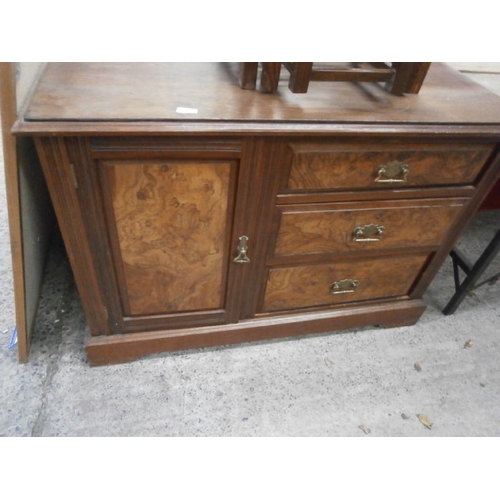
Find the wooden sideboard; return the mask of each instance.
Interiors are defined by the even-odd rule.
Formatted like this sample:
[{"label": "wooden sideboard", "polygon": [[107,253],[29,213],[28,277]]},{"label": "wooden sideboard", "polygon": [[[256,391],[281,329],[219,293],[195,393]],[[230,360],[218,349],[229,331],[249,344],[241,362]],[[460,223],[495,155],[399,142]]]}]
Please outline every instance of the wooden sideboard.
[{"label": "wooden sideboard", "polygon": [[460,234],[499,175],[500,99],[443,64],[432,64],[419,95],[392,96],[375,84],[311,83],[308,94],[293,94],[286,89],[271,95],[240,89],[237,66],[223,63],[49,63],[29,103],[13,130],[15,134],[33,136],[87,317],[90,333],[85,348],[91,365],[129,361],[150,353],[324,332],[368,325],[389,327],[414,324],[425,310],[422,296]]}]

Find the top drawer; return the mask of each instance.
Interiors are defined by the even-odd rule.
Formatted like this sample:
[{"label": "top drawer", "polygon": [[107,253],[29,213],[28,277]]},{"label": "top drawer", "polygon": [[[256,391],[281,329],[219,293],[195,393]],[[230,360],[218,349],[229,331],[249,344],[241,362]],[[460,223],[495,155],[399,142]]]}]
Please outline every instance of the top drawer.
[{"label": "top drawer", "polygon": [[409,187],[472,184],[495,146],[487,144],[470,144],[442,143],[429,145],[420,143],[388,144],[378,143],[339,143],[315,142],[288,142],[288,161],[290,165],[290,171],[284,192],[308,190],[379,189],[391,189]]}]

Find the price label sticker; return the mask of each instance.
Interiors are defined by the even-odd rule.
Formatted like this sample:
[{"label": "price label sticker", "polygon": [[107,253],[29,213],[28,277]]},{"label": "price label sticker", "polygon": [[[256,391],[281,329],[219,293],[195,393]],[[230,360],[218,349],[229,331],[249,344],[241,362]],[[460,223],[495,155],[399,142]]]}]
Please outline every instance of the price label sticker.
[{"label": "price label sticker", "polygon": [[197,108],[181,107],[177,107],[176,109],[176,113],[181,114],[198,114],[198,110]]}]

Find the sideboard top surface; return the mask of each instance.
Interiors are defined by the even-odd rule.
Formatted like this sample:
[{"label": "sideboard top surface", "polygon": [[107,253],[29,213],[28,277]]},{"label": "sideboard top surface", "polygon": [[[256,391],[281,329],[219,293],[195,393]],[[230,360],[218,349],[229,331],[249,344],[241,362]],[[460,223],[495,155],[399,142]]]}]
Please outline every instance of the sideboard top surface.
[{"label": "sideboard top surface", "polygon": [[216,124],[225,131],[236,131],[244,125],[252,125],[254,130],[281,123],[285,127],[323,127],[329,124],[450,125],[500,125],[500,98],[453,69],[441,63],[433,63],[418,95],[392,96],[377,84],[356,84],[345,82],[311,82],[309,92],[305,94],[294,94],[287,87],[285,70],[277,93],[269,94],[258,91],[241,89],[238,84],[238,63],[48,63],[44,72],[21,119],[13,129],[19,133],[60,133],[64,131],[85,133],[115,131],[136,133],[143,131],[163,131],[167,123],[173,129],[196,127],[208,130]]}]

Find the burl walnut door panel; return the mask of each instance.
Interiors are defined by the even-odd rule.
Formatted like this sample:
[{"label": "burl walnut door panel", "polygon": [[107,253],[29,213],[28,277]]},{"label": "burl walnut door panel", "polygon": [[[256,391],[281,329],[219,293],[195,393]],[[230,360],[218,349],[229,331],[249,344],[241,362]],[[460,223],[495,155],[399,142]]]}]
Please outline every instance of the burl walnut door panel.
[{"label": "burl walnut door panel", "polygon": [[236,161],[172,161],[149,160],[145,161],[102,161],[98,163],[103,193],[103,198],[123,309],[126,316],[164,315],[191,312],[223,311],[226,304],[226,289],[231,222],[237,165]]}]

